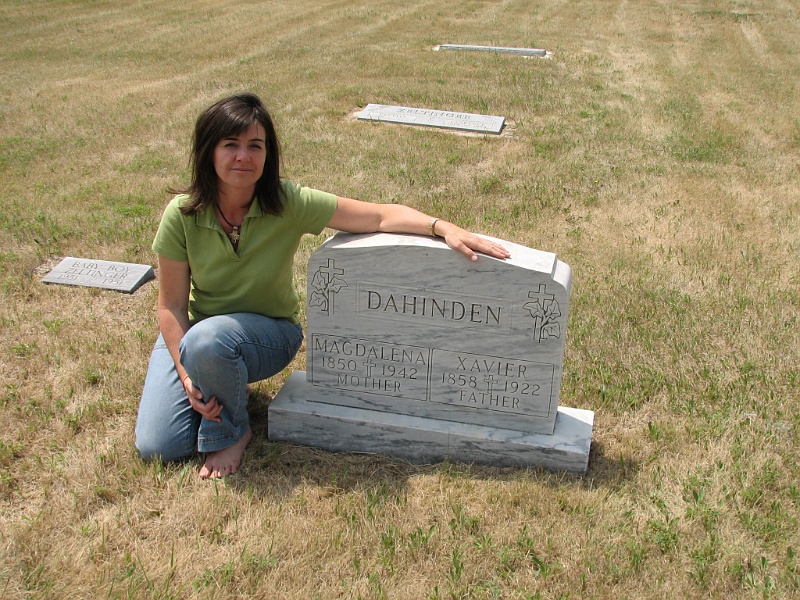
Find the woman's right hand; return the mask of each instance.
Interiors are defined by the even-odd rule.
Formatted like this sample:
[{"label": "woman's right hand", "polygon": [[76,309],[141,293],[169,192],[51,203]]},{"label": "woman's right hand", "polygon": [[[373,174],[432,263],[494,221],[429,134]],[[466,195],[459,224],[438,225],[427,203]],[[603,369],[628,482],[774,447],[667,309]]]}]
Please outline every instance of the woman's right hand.
[{"label": "woman's right hand", "polygon": [[187,374],[182,380],[184,388],[187,394],[188,399],[193,409],[199,413],[206,419],[217,422],[221,421],[219,416],[223,407],[216,401],[216,397],[212,397],[206,402],[201,391],[193,386],[191,379]]}]

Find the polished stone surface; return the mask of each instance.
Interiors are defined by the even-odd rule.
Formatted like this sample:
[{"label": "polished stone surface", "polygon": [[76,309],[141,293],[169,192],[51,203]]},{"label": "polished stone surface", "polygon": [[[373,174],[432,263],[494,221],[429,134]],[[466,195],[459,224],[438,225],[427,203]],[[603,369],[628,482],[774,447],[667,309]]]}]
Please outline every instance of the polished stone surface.
[{"label": "polished stone surface", "polygon": [[129,293],[134,292],[140,286],[155,277],[153,268],[149,265],[134,264],[92,259],[66,257],[42,279],[43,282],[78,286],[96,287]]},{"label": "polished stone surface", "polygon": [[269,407],[268,431],[270,440],[311,446],[334,452],[364,452],[388,455],[419,464],[430,464],[446,460],[496,466],[539,467],[550,470],[583,473],[587,471],[594,415],[593,411],[559,407],[554,431],[551,435],[530,433],[506,429],[347,407],[312,401],[320,389],[307,383],[305,372],[299,371],[292,374]]},{"label": "polished stone surface", "polygon": [[[340,233],[323,245],[308,261],[307,369],[310,383],[323,389],[316,397],[321,402],[533,432],[552,432],[559,400],[572,271],[554,255],[500,240],[513,254],[507,261],[481,256],[475,264],[451,249],[439,238],[391,234],[350,235]],[[338,390],[355,391],[356,395],[339,395]]]},{"label": "polished stone surface", "polygon": [[397,123],[402,124],[434,127],[467,131],[498,134],[502,131],[505,121],[505,117],[419,108],[376,104],[369,104],[356,116],[360,120]]},{"label": "polished stone surface", "polygon": [[[554,255],[497,239],[511,251],[512,257],[504,261],[481,255],[474,263],[449,248],[440,238],[392,234],[338,234],[321,246],[308,262],[308,316],[305,371],[301,380],[293,378],[270,405],[270,430],[286,440],[318,446],[318,434],[303,430],[298,412],[316,415],[313,420],[335,418],[337,429],[362,420],[362,424],[344,439],[360,437],[365,445],[393,454],[391,448],[401,445],[408,421],[427,429],[434,449],[422,455],[421,460],[478,445],[461,460],[472,461],[482,443],[488,445],[490,455],[498,452],[494,442],[503,439],[512,454],[526,447],[521,456],[541,463],[541,452],[548,454],[564,443],[588,461],[592,416],[587,427],[564,429],[565,413],[559,406],[572,270]],[[464,438],[454,447],[447,440]],[[388,435],[383,446],[375,440]],[[337,415],[350,415],[344,422]]]}]

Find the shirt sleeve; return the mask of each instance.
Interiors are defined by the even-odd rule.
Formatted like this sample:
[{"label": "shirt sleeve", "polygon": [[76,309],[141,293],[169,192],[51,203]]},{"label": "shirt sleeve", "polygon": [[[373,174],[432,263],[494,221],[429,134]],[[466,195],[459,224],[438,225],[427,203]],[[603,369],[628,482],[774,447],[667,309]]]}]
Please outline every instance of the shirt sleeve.
[{"label": "shirt sleeve", "polygon": [[302,233],[317,235],[325,228],[335,212],[337,205],[337,195],[298,185],[292,182],[284,181],[284,188],[287,198],[287,205],[293,213],[298,227]]},{"label": "shirt sleeve", "polygon": [[181,196],[176,196],[168,205],[163,214],[152,245],[153,251],[157,254],[171,260],[186,262],[188,259],[185,225],[186,218],[180,211]]}]

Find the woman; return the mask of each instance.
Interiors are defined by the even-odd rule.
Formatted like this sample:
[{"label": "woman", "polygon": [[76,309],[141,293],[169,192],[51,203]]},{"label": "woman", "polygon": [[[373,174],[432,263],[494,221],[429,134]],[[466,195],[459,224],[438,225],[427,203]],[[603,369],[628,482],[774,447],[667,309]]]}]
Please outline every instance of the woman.
[{"label": "woman", "polygon": [[191,184],[167,205],[152,247],[158,256],[159,278],[158,315],[160,334],[152,353],[140,405],[136,428],[136,447],[144,459],[176,460],[200,452],[207,455],[199,476],[219,478],[236,472],[251,435],[246,404],[246,384],[271,377],[286,367],[295,355],[304,337],[299,323],[300,299],[293,285],[293,259],[303,233],[318,234],[326,227],[349,232],[397,232],[438,236],[470,260],[477,260],[476,250],[501,259],[510,256],[504,248],[449,223],[401,205],[365,203],[302,187],[280,179],[280,147],[270,115],[256,95],[245,93],[226,98],[210,106],[196,121],[193,143]]}]

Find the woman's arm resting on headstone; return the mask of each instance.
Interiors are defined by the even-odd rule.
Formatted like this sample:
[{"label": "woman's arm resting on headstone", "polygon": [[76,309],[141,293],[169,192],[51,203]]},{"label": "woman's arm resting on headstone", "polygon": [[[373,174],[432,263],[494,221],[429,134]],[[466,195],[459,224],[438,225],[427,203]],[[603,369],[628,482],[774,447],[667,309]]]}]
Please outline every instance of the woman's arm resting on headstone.
[{"label": "woman's arm resting on headstone", "polygon": [[385,232],[390,233],[406,233],[442,237],[451,248],[461,253],[473,262],[478,258],[475,252],[482,252],[493,257],[503,259],[510,257],[510,252],[499,244],[471,233],[452,223],[432,217],[407,206],[398,204],[383,204],[364,202],[338,196],[336,209],[328,224],[330,228],[353,233]]}]

